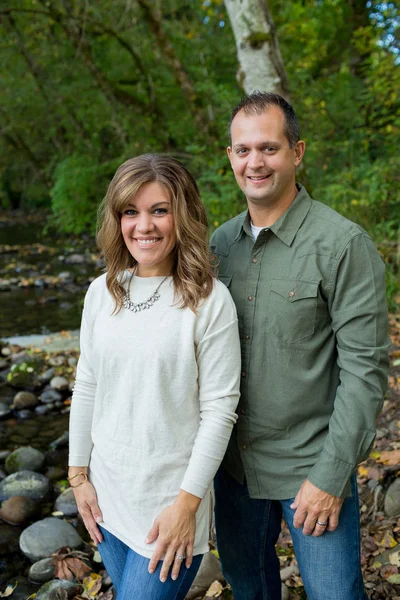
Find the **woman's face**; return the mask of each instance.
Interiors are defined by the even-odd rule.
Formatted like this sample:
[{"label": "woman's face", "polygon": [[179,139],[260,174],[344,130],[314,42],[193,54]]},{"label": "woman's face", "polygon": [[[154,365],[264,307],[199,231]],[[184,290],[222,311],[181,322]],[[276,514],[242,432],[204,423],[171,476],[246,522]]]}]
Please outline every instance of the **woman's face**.
[{"label": "woman's face", "polygon": [[124,241],[130,253],[138,263],[137,274],[142,277],[171,275],[173,263],[173,252],[176,242],[175,224],[172,212],[172,206],[169,193],[163,185],[157,182],[151,182],[142,185],[122,213],[121,220],[121,229]]}]

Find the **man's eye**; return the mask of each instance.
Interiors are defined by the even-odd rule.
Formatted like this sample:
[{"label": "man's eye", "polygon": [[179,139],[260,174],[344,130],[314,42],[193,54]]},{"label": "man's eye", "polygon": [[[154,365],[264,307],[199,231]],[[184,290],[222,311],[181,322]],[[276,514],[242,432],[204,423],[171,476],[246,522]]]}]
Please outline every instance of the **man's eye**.
[{"label": "man's eye", "polygon": [[276,151],[276,148],[274,147],[270,147],[268,146],[264,148],[265,151],[269,153],[272,153]]},{"label": "man's eye", "polygon": [[243,148],[237,150],[237,154],[243,154],[247,153],[247,149]]}]

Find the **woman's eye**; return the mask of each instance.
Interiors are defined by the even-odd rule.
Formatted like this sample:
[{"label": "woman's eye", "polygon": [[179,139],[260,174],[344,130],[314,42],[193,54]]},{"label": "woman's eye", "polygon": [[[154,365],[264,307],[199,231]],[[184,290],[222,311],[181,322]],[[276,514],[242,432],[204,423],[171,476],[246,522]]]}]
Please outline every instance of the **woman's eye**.
[{"label": "woman's eye", "polygon": [[156,210],[155,208],[154,214],[159,215],[163,215],[168,213],[168,210],[165,208],[157,208]]},{"label": "woman's eye", "polygon": [[127,209],[123,211],[123,215],[132,216],[136,214],[136,211],[133,209]]}]

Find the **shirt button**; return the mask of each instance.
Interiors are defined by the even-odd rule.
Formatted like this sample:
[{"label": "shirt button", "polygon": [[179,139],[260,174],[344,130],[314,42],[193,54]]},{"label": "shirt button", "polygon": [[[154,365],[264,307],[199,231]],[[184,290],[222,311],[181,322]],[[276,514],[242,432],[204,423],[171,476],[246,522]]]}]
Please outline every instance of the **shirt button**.
[{"label": "shirt button", "polygon": [[245,340],[249,340],[250,338],[250,337],[247,333],[244,337]]},{"label": "shirt button", "polygon": [[292,297],[294,297],[295,293],[293,290],[289,292],[289,296]]},{"label": "shirt button", "polygon": [[248,300],[251,301],[253,300],[253,296],[248,296]]},{"label": "shirt button", "polygon": [[243,450],[246,450],[247,449],[247,445],[245,444],[243,444],[242,447]]},{"label": "shirt button", "polygon": [[243,372],[242,370],[241,375],[244,379],[245,378],[247,374],[244,370]]},{"label": "shirt button", "polygon": [[253,263],[257,263],[257,258],[253,258],[252,261]]}]

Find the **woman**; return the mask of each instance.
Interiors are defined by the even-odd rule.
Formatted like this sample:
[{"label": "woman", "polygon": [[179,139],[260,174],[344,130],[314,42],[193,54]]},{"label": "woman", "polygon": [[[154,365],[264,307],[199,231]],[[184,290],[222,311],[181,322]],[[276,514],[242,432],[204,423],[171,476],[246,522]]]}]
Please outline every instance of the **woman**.
[{"label": "woman", "polygon": [[213,277],[207,244],[206,216],[195,181],[181,163],[167,156],[143,155],[126,161],[116,172],[103,203],[98,241],[106,262],[106,273],[92,283],[86,295],[81,328],[81,351],[71,409],[69,475],[79,510],[92,539],[97,544],[105,566],[116,588],[119,600],[176,600],[184,598],[199,568],[202,556],[208,549],[208,535],[211,510],[210,491],[211,482],[225,451],[236,416],[235,411],[239,395],[240,351],[235,307],[227,289]]}]

